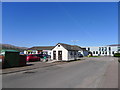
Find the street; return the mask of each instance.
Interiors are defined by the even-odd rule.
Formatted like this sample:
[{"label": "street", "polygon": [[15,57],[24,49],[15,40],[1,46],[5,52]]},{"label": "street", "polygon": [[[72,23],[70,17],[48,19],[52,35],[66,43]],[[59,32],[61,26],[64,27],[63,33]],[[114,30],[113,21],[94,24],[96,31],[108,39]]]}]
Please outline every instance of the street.
[{"label": "street", "polygon": [[8,74],[4,74],[2,77],[2,82],[3,88],[118,88],[118,65],[117,58],[111,57],[93,57],[87,58],[86,56],[85,60],[69,62],[64,64],[56,65],[49,67],[40,68],[33,70],[24,71],[16,73]]}]

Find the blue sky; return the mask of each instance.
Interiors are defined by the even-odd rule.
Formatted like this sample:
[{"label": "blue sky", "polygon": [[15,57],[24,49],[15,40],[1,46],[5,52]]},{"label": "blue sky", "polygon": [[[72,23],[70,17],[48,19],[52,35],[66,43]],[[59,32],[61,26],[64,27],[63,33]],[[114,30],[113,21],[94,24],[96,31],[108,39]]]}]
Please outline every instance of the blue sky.
[{"label": "blue sky", "polygon": [[8,44],[10,44],[18,46],[28,47],[37,46],[41,46],[54,45],[60,42],[63,43],[72,44],[74,43],[70,41],[72,40],[80,40],[74,44],[84,46],[100,46],[105,45],[114,44],[118,43],[118,9],[117,2],[95,2],[84,2],[86,3],[80,2],[51,2],[28,2],[24,3],[26,2],[11,3],[7,2],[2,4],[3,5],[2,10],[2,15],[3,22],[2,26],[3,30],[2,35],[3,43]]}]

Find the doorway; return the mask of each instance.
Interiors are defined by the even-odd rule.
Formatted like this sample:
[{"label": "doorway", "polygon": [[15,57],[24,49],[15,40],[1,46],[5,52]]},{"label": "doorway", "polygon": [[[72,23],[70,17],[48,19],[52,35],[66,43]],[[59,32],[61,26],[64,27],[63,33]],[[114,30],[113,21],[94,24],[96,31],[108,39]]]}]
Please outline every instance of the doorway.
[{"label": "doorway", "polygon": [[53,60],[56,60],[56,51],[53,51]]},{"label": "doorway", "polygon": [[58,51],[58,60],[62,60],[62,51]]}]

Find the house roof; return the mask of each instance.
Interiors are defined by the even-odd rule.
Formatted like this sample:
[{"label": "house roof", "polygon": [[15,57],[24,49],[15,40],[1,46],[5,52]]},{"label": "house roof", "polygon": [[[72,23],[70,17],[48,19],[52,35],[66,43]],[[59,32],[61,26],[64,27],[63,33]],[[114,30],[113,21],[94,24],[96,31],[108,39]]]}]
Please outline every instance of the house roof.
[{"label": "house roof", "polygon": [[86,48],[80,48],[84,51],[87,51]]},{"label": "house roof", "polygon": [[61,45],[66,49],[69,50],[77,50],[78,51],[83,49],[79,46],[75,45],[71,45],[62,43],[57,43]]},{"label": "house roof", "polygon": [[113,44],[111,45],[106,45],[109,46],[120,46],[120,44]]},{"label": "house roof", "polygon": [[29,48],[26,50],[51,50],[56,46],[36,46],[34,47]]}]

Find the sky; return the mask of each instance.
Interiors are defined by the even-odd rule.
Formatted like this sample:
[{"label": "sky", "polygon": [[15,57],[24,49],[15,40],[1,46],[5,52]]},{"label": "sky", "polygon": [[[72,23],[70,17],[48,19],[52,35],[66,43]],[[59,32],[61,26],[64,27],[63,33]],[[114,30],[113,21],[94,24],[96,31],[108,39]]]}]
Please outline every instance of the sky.
[{"label": "sky", "polygon": [[[57,44],[58,43],[64,43],[73,45],[73,44],[81,46],[98,46],[114,44],[118,43],[118,3],[116,2],[4,2],[2,5],[2,43],[6,44],[10,44],[18,46],[26,47],[39,46],[52,46]],[[71,41],[74,40],[79,40],[75,42]]]}]

